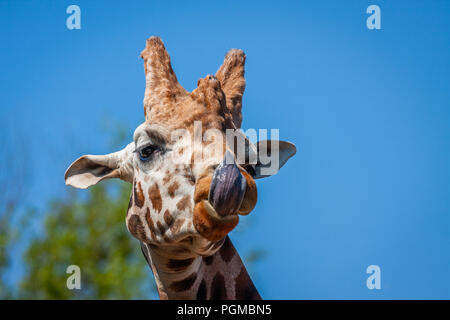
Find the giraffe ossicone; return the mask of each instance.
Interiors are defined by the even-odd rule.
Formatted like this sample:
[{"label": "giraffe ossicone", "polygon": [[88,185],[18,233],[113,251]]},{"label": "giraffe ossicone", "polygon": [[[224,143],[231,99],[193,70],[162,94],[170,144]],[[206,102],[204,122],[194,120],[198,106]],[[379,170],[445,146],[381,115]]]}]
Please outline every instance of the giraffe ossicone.
[{"label": "giraffe ossicone", "polygon": [[65,174],[66,184],[78,188],[86,188],[106,179],[118,178],[133,184],[125,222],[130,233],[140,241],[143,252],[153,272],[161,299],[260,299],[259,295],[240,258],[227,235],[239,223],[239,216],[249,214],[256,205],[257,197],[256,179],[275,174],[296,151],[295,146],[288,142],[272,140],[252,144],[240,130],[242,119],[242,97],[245,87],[244,71],[245,55],[242,50],[233,49],[228,52],[222,65],[214,76],[209,75],[199,80],[197,88],[189,93],[179,84],[170,62],[170,58],[160,38],[150,37],[141,55],[144,60],[146,86],[144,98],[145,122],[136,128],[132,142],[120,151],[106,155],[84,155],[71,164]]}]

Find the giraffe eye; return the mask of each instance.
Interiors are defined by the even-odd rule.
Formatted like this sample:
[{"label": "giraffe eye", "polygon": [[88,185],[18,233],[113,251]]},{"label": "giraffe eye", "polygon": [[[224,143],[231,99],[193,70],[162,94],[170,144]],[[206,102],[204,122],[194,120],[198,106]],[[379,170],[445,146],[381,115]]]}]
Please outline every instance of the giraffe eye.
[{"label": "giraffe eye", "polygon": [[144,147],[140,150],[139,151],[139,156],[141,161],[148,161],[152,155],[157,149],[157,147],[152,145]]}]

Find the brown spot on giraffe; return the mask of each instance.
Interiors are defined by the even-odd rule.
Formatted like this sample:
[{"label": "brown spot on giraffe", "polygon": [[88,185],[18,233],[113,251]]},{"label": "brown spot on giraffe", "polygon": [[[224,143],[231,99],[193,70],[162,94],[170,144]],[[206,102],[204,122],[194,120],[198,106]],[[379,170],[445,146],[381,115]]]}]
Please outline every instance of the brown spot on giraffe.
[{"label": "brown spot on giraffe", "polygon": [[170,289],[171,289],[176,292],[179,292],[189,290],[195,282],[195,281],[197,278],[197,274],[194,272],[184,279],[179,281],[172,282],[170,285]]},{"label": "brown spot on giraffe", "polygon": [[208,266],[212,264],[214,259],[214,255],[209,256],[203,257],[203,262],[206,263],[204,264]]},{"label": "brown spot on giraffe", "polygon": [[228,236],[227,236],[220,250],[219,251],[221,257],[223,261],[227,263],[231,261],[231,260],[234,256],[236,252],[234,247],[231,242]]},{"label": "brown spot on giraffe", "polygon": [[159,231],[160,234],[163,235],[165,234],[166,229],[160,221],[157,221],[157,227]]},{"label": "brown spot on giraffe", "polygon": [[235,280],[235,298],[238,300],[260,300],[261,298],[249,276],[245,268],[243,267],[238,275]]},{"label": "brown spot on giraffe", "polygon": [[183,211],[187,210],[191,210],[192,208],[192,203],[191,198],[189,195],[185,195],[177,204],[177,206],[178,210]]},{"label": "brown spot on giraffe", "polygon": [[151,187],[149,188],[148,192],[149,198],[155,211],[158,213],[161,211],[162,207],[162,200],[159,188],[157,183],[156,183]]},{"label": "brown spot on giraffe", "polygon": [[138,182],[134,184],[134,202],[136,206],[140,208],[144,205],[145,199],[140,182]]},{"label": "brown spot on giraffe", "polygon": [[203,146],[205,147],[209,145],[215,141],[216,140],[214,136],[211,136],[213,137],[209,137],[211,138],[203,142]]},{"label": "brown spot on giraffe", "polygon": [[171,198],[174,198],[175,197],[175,193],[178,188],[179,188],[180,184],[176,181],[174,181],[168,188],[168,193]]},{"label": "brown spot on giraffe", "polygon": [[168,227],[169,227],[173,224],[174,220],[174,219],[170,213],[169,210],[165,210],[163,217],[165,222]]},{"label": "brown spot on giraffe", "polygon": [[190,167],[193,168],[195,164],[195,154],[193,153],[191,154],[190,163]]},{"label": "brown spot on giraffe", "polygon": [[197,290],[196,300],[206,300],[207,296],[207,289],[205,280],[203,279],[200,284]]},{"label": "brown spot on giraffe", "polygon": [[195,259],[196,258],[189,258],[187,259],[178,260],[174,259],[169,259],[167,265],[167,267],[173,270],[174,271],[181,271],[185,269],[191,265]]},{"label": "brown spot on giraffe", "polygon": [[127,225],[130,232],[132,234],[137,238],[143,241],[147,239],[144,227],[141,220],[138,215],[133,214],[135,215],[131,215],[128,221]]},{"label": "brown spot on giraffe", "polygon": [[169,173],[171,172],[167,170],[165,174],[165,176],[162,181],[163,181],[164,184],[167,184],[172,178],[173,177],[171,173]]},{"label": "brown spot on giraffe", "polygon": [[225,286],[225,279],[222,274],[219,271],[214,277],[211,283],[211,288],[210,299],[213,300],[226,300],[227,298],[227,294]]},{"label": "brown spot on giraffe", "polygon": [[155,242],[156,239],[156,231],[153,220],[152,220],[149,208],[147,208],[146,214],[146,218],[147,224],[149,228],[151,237]]},{"label": "brown spot on giraffe", "polygon": [[174,234],[178,232],[181,228],[185,221],[185,219],[183,218],[178,218],[172,225],[170,228],[171,232]]}]

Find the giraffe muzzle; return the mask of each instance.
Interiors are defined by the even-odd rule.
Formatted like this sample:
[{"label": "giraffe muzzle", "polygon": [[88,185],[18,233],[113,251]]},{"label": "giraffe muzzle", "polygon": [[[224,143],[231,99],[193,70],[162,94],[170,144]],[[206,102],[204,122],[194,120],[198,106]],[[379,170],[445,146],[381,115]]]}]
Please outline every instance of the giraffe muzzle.
[{"label": "giraffe muzzle", "polygon": [[227,151],[223,160],[216,168],[214,172],[209,191],[208,200],[213,207],[220,216],[226,216],[237,213],[243,201],[247,186],[246,180],[240,171],[236,163],[233,155]]}]

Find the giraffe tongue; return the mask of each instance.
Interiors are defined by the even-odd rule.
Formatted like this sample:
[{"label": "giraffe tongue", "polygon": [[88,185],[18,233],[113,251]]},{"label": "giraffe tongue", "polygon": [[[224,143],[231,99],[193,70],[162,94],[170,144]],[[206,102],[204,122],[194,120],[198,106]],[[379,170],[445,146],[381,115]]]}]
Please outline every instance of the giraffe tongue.
[{"label": "giraffe tongue", "polygon": [[235,162],[233,155],[227,151],[227,152],[221,164],[215,169],[210,187],[208,200],[219,215],[224,216],[234,214],[239,210],[245,194],[246,188],[246,182]]}]

